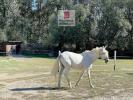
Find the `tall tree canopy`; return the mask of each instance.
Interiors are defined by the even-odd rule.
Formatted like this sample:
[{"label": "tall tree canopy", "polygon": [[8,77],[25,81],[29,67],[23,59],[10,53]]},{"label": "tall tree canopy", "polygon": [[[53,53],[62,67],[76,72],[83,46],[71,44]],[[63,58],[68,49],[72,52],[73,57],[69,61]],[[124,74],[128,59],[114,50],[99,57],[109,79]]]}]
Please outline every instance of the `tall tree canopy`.
[{"label": "tall tree canopy", "polygon": [[[1,0],[0,3],[0,42],[14,40],[19,40],[23,41],[23,43],[27,44],[31,43],[35,45],[35,48],[42,47],[48,48],[49,47],[58,47],[55,49],[62,49],[63,45],[67,44],[71,47],[73,45],[75,45],[76,50],[81,50],[90,49],[96,46],[103,45],[107,45],[110,49],[127,50],[132,51],[133,47],[133,1],[131,0],[122,0],[124,1],[118,0]],[[57,17],[58,10],[62,10],[61,9],[75,10],[76,14],[75,13],[76,21],[76,25],[72,27],[59,27],[57,23],[57,21],[58,15]]]}]

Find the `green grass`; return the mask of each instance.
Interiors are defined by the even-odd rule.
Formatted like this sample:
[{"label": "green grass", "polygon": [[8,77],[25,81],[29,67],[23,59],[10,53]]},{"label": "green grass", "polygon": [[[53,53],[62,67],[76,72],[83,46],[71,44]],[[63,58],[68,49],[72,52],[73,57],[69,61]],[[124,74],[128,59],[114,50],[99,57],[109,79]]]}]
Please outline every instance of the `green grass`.
[{"label": "green grass", "polygon": [[[79,86],[75,88],[69,89],[63,90],[65,89],[57,90],[51,90],[49,95],[48,96],[49,99],[47,100],[54,100],[52,99],[59,100],[73,100],[77,99],[80,100],[84,100],[97,96],[103,96],[110,95],[108,96],[116,95],[120,94],[124,92],[133,92],[133,60],[124,59],[120,60],[119,58],[116,63],[116,69],[114,72],[113,67],[113,60],[109,60],[111,61],[107,64],[105,64],[103,60],[98,60],[95,62],[93,67],[91,71],[92,82],[96,88],[92,89],[93,88],[90,88],[86,74],[81,81]],[[18,58],[0,57],[0,73],[7,73],[10,75],[14,74],[29,73],[43,73],[50,72],[51,69],[55,61],[55,59],[53,58],[38,58],[40,57]],[[80,72],[80,70],[76,70],[72,69],[69,76],[71,81],[72,81],[72,85],[74,85],[79,76]],[[47,76],[42,76],[46,79],[41,79],[38,81],[44,84],[46,83],[51,85],[52,87],[55,86],[55,81]],[[68,87],[65,79],[63,76],[62,82],[62,86],[64,87]],[[64,93],[63,91],[67,92],[67,95],[64,94],[64,97],[62,93]],[[28,80],[28,78],[20,79],[18,79],[18,81],[26,79]],[[31,78],[32,77],[29,77],[29,81]],[[72,96],[68,96],[68,94],[70,95]],[[17,80],[12,80],[15,81]]]},{"label": "green grass", "polygon": [[31,58],[28,56],[30,58],[14,58],[4,57],[0,57],[0,72],[15,73],[19,72],[23,72],[27,71],[25,72],[32,71],[42,71],[40,70],[47,71],[45,70],[49,68],[48,66],[50,66],[50,68],[52,67],[55,60],[56,59],[40,58],[39,57],[35,58],[36,57]]}]

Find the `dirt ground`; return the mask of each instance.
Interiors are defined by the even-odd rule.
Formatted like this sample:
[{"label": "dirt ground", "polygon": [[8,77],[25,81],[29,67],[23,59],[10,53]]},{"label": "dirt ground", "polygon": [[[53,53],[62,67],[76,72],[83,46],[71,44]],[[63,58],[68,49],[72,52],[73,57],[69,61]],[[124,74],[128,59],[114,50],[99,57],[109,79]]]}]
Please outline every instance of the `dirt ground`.
[{"label": "dirt ground", "polygon": [[[41,58],[43,59],[37,58],[29,58],[18,60],[11,59],[7,60],[2,58],[1,63],[0,84],[0,100],[133,100],[133,71],[128,69],[132,69],[132,62],[129,67],[129,68],[125,67],[120,66],[118,71],[115,72],[110,70],[108,71],[103,71],[103,68],[104,69],[109,69],[109,67],[105,66],[101,66],[95,67],[95,68],[92,72],[92,83],[93,83],[95,87],[94,89],[89,86],[87,76],[85,75],[81,81],[79,86],[78,87],[74,87],[71,89],[68,88],[67,83],[64,77],[63,76],[62,84],[62,88],[57,88],[55,84],[56,84],[54,80],[50,75],[50,73],[49,69],[51,69],[51,62],[54,62],[54,60]],[[75,71],[70,74],[70,75],[73,87],[79,75],[79,71]],[[44,66],[45,65],[47,61],[47,66]],[[101,69],[102,71],[96,71]],[[131,61],[127,62],[130,63]],[[1,67],[4,66],[4,68]]]},{"label": "dirt ground", "polygon": [[[76,100],[133,100],[133,97],[132,88],[130,93],[129,89],[126,93],[124,90],[125,89],[114,89],[113,92],[115,94],[107,93],[91,96],[90,97],[88,92],[94,92],[95,95],[95,89],[97,89],[99,88],[97,87],[94,89],[90,88],[91,87],[82,88],[80,86],[72,89],[67,88],[67,86],[60,89],[56,88],[53,83],[52,84],[49,75],[49,73],[23,73],[15,74],[11,75],[7,73],[5,73],[0,75],[0,100],[73,100],[71,99]],[[75,92],[75,89],[79,91]],[[99,87],[101,90],[103,89]]]}]

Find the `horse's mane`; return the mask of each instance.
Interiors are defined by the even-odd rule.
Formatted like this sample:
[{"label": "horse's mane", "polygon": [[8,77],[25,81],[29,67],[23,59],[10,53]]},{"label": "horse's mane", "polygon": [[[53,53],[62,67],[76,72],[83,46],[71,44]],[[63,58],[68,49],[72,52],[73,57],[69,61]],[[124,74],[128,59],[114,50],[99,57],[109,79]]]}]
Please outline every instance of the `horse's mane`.
[{"label": "horse's mane", "polygon": [[83,53],[93,52],[96,53],[97,56],[99,56],[99,47],[95,47],[97,48],[93,48],[92,50],[85,50]]},{"label": "horse's mane", "polygon": [[98,52],[99,48],[100,47],[96,47],[96,48],[91,49],[93,50],[86,50],[83,52]]},{"label": "horse's mane", "polygon": [[91,51],[91,52],[95,52],[98,57],[99,55],[99,47],[95,47],[97,48],[93,48]]},{"label": "horse's mane", "polygon": [[94,48],[90,51],[95,51],[99,50],[99,47],[95,47],[97,48]]}]

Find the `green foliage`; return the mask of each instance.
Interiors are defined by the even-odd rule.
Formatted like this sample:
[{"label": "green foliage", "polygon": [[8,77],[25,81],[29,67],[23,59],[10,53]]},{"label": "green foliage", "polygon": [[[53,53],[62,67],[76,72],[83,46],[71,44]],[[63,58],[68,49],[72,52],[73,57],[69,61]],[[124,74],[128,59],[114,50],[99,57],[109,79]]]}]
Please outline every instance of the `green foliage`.
[{"label": "green foliage", "polygon": [[7,41],[7,37],[5,33],[1,30],[0,31],[0,42],[4,42]]},{"label": "green foliage", "polygon": [[[27,44],[32,43],[37,46],[39,45],[47,47],[59,46],[63,47],[64,44],[68,44],[75,45],[77,50],[81,50],[90,49],[96,46],[103,45],[108,45],[110,49],[118,49],[122,50],[129,49],[131,50],[133,46],[132,47],[133,35],[133,5],[133,1],[131,0],[93,0],[86,2],[82,1],[82,0],[78,2],[73,0],[48,0],[43,5],[43,0],[37,0],[38,5],[37,6],[38,10],[32,10],[31,6],[32,4],[32,0],[12,0],[15,2],[13,2],[9,0],[1,0],[0,3],[0,30],[3,30],[0,32],[1,37],[0,41],[20,40]],[[75,10],[76,14],[75,13],[76,21],[76,25],[72,27],[58,27],[57,20],[57,14],[59,9],[66,9]]]},{"label": "green foliage", "polygon": [[132,29],[132,25],[131,24],[127,18],[126,6],[125,6],[127,2],[121,1],[117,1],[113,0],[113,1],[108,0],[103,3],[103,4],[107,4],[105,6],[101,6],[104,7],[101,9],[104,9],[102,15],[103,13],[103,15],[100,21],[99,22],[99,29],[100,33],[98,35],[99,40],[100,38],[101,43],[103,43],[109,45],[111,47],[113,47],[114,43],[116,42],[118,46],[115,46],[115,48],[111,48],[113,49],[120,48],[118,49],[126,48],[128,43],[127,39],[126,39],[128,35],[130,30]]}]

